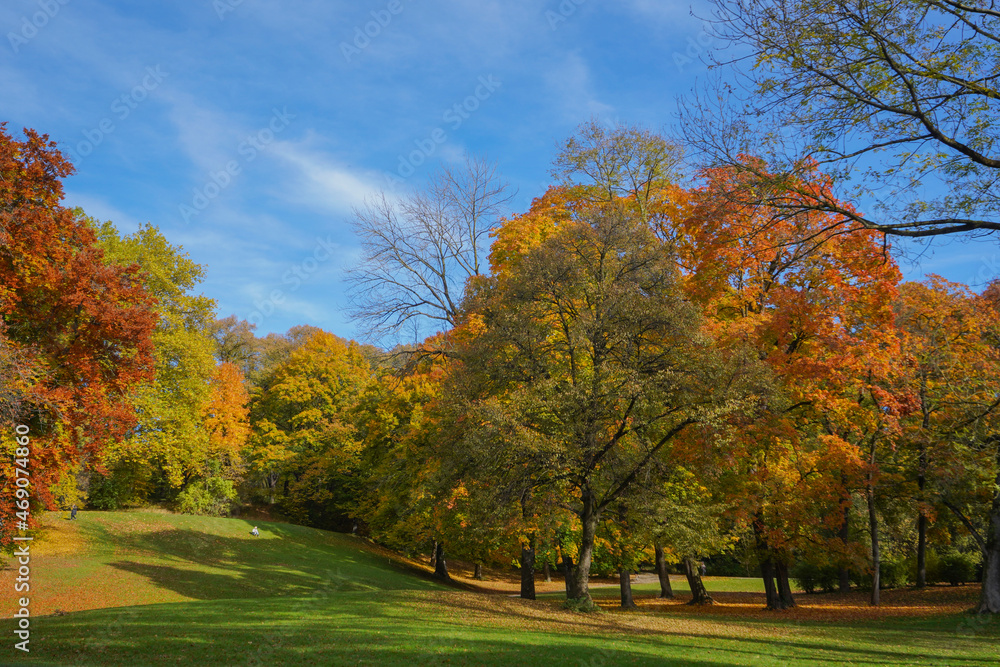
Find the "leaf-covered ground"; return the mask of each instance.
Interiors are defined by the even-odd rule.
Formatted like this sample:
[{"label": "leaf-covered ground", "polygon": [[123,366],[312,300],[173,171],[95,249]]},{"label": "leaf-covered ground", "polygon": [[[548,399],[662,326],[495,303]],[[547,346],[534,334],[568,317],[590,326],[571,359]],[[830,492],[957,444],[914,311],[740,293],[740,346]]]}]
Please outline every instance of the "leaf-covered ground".
[{"label": "leaf-covered ground", "polygon": [[[530,602],[509,596],[514,579],[495,572],[492,594],[443,588],[413,570],[416,565],[350,537],[288,525],[260,523],[262,538],[250,538],[246,521],[138,513],[84,513],[72,524],[52,514],[46,539],[36,545],[32,575],[33,635],[28,661],[9,645],[0,646],[0,664],[93,665],[408,665],[426,663],[464,665],[834,665],[997,665],[1000,654],[1000,624],[960,613],[976,599],[976,587],[885,592],[885,607],[871,610],[862,594],[799,596],[800,609],[767,613],[752,581],[711,579],[718,605],[689,608],[681,581],[677,581],[678,601],[657,601],[652,584],[635,586],[640,612],[619,612],[614,587],[593,589],[605,612],[583,615],[561,609],[558,594]],[[0,590],[13,591],[11,571],[0,574]],[[3,615],[10,619],[12,595],[3,595]],[[556,591],[563,585],[556,580],[539,588]]]}]

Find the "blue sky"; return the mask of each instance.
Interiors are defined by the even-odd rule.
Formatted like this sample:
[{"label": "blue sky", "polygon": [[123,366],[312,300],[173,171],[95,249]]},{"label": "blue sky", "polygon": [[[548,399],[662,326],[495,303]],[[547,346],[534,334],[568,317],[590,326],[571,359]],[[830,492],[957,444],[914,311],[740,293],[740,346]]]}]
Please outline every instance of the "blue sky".
[{"label": "blue sky", "polygon": [[[513,209],[522,210],[544,190],[556,145],[592,116],[667,129],[673,122],[677,96],[688,93],[707,74],[698,54],[721,46],[698,17],[710,14],[706,0],[356,0],[188,0],[181,2],[118,2],[91,0],[7,0],[0,8],[0,118],[15,133],[28,126],[50,135],[77,165],[77,174],[66,180],[67,202],[129,233],[148,220],[208,269],[202,291],[217,300],[220,317],[232,313],[259,323],[257,333],[281,332],[296,324],[311,324],[350,338],[357,334],[347,315],[343,271],[357,260],[358,247],[348,225],[352,209],[400,173],[401,159],[414,173],[392,186],[398,191],[420,186],[440,161],[460,161],[465,152],[489,155],[519,191]],[[902,267],[911,280],[931,271],[976,286],[1000,273],[996,241],[972,243],[950,241]],[[445,141],[433,142],[435,130],[444,131]]]}]

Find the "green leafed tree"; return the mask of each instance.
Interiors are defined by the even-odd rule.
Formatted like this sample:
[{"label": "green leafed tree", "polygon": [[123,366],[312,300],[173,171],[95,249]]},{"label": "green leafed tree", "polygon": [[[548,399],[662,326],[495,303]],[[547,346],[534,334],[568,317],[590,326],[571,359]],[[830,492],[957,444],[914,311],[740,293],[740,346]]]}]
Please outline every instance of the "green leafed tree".
[{"label": "green leafed tree", "polygon": [[209,437],[202,425],[205,407],[211,399],[211,381],[216,369],[210,326],[214,319],[215,301],[195,291],[204,276],[205,268],[195,262],[178,246],[172,245],[154,225],[143,225],[132,235],[121,235],[109,221],[101,224],[91,220],[108,264],[139,265],[146,290],[155,298],[159,322],[153,334],[155,353],[155,379],[139,387],[133,397],[140,423],[130,435],[108,451],[103,463],[111,476],[96,481],[105,488],[97,494],[111,506],[153,498],[161,500],[170,499],[191,479],[200,473],[209,453]]},{"label": "green leafed tree", "polygon": [[470,400],[469,419],[484,427],[466,453],[484,471],[492,464],[506,477],[522,472],[538,487],[560,485],[568,491],[566,501],[581,521],[578,561],[571,576],[569,598],[589,602],[589,579],[598,524],[609,507],[649,480],[647,474],[672,440],[692,424],[717,418],[749,396],[761,370],[753,363],[717,354],[702,330],[698,311],[681,296],[676,263],[645,222],[617,206],[584,206],[536,246],[517,258],[516,268],[495,266],[496,278],[481,282],[466,303],[465,322],[455,336]]},{"label": "green leafed tree", "polygon": [[[714,0],[716,33],[735,46],[716,62],[738,68],[746,86],[726,86],[685,106],[683,132],[716,165],[733,165],[759,176],[758,195],[793,212],[804,202],[783,195],[801,172],[818,166],[839,184],[841,198],[865,203],[865,215],[830,198],[809,204],[836,216],[831,224],[872,229],[915,238],[957,233],[988,233],[1000,229],[996,181],[1000,172],[998,63],[1000,59],[1000,7],[988,0]],[[769,159],[769,174],[743,159],[747,153]]]},{"label": "green leafed tree", "polygon": [[265,389],[254,402],[251,413],[253,428],[249,456],[251,474],[261,481],[270,502],[280,500],[285,511],[293,517],[317,525],[336,528],[345,517],[344,508],[351,475],[356,470],[360,447],[352,412],[365,388],[372,379],[371,369],[360,346],[353,342],[348,343],[329,333],[316,331],[304,339],[275,370]]}]

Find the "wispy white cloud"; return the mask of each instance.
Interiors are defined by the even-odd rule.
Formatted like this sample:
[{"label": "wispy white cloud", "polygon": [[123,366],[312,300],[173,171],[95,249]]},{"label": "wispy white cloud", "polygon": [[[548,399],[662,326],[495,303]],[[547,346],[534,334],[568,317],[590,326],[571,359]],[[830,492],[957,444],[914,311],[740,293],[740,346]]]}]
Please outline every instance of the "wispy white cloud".
[{"label": "wispy white cloud", "polygon": [[601,117],[614,113],[614,107],[600,100],[594,89],[590,67],[579,51],[574,51],[568,53],[546,71],[545,78],[548,85],[548,96],[551,101],[555,102],[565,118],[574,122],[579,122],[593,116]]},{"label": "wispy white cloud", "polygon": [[383,187],[385,177],[371,170],[350,168],[340,164],[331,157],[315,151],[302,143],[286,142],[276,142],[272,152],[287,164],[296,168],[297,172],[286,175],[287,183],[290,187],[289,197],[298,203],[336,213],[349,213],[353,207],[362,205],[365,200]]},{"label": "wispy white cloud", "polygon": [[125,213],[102,197],[97,195],[67,189],[65,192],[64,205],[70,208],[80,207],[89,216],[102,222],[111,221],[122,233],[129,234],[137,230],[141,223],[132,216]]}]

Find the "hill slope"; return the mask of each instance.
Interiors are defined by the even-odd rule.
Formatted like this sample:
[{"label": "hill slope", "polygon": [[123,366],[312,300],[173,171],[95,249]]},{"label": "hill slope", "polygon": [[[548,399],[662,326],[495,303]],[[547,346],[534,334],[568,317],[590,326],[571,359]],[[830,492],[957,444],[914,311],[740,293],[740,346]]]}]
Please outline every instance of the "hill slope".
[{"label": "hill slope", "polygon": [[[300,596],[323,590],[331,592],[395,590],[435,590],[443,587],[408,568],[397,556],[353,537],[294,525],[275,523],[252,523],[244,520],[178,515],[161,512],[83,512],[77,521],[67,521],[63,512],[47,514],[45,535],[32,547],[31,608],[33,616],[100,608],[183,601]],[[14,610],[13,595],[0,596],[0,616],[10,617]],[[0,590],[13,590],[14,570],[0,571]],[[260,538],[248,534],[253,525],[259,526]]]}]

